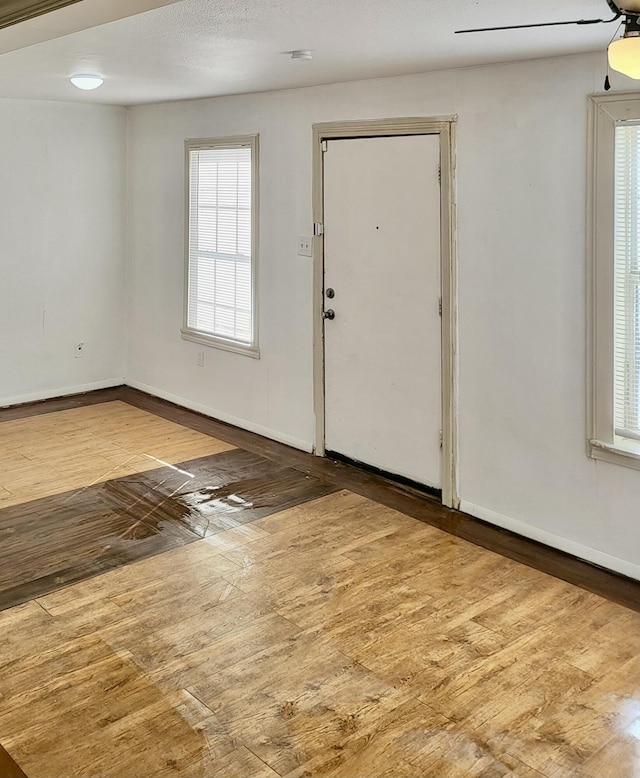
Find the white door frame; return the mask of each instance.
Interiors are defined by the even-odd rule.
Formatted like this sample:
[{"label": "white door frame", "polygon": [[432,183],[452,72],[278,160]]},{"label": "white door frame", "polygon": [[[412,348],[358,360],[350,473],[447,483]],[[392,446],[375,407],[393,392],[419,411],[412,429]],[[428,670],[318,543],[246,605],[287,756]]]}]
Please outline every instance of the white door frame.
[{"label": "white door frame", "polygon": [[[440,137],[441,212],[441,289],[442,311],[441,369],[442,385],[442,501],[445,506],[458,508],[457,477],[457,299],[455,235],[456,212],[454,194],[456,116],[427,118],[408,118],[322,123],[313,125],[313,221],[320,226],[324,223],[324,177],[323,142],[334,139],[357,138],[397,135],[436,134]],[[324,323],[322,314],[324,305],[324,235],[318,234],[313,240],[314,310],[314,404],[316,420],[315,454],[325,456],[325,408]]]}]

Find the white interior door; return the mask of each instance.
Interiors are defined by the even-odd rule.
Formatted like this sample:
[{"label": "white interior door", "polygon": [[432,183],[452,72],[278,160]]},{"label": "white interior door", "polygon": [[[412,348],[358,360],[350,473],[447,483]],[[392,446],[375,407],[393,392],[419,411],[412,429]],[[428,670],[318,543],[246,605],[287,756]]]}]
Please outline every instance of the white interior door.
[{"label": "white interior door", "polygon": [[440,222],[439,135],[417,135],[328,140],[324,156],[324,309],[334,311],[335,319],[325,319],[325,448],[330,451],[435,488],[441,488],[441,414]]}]

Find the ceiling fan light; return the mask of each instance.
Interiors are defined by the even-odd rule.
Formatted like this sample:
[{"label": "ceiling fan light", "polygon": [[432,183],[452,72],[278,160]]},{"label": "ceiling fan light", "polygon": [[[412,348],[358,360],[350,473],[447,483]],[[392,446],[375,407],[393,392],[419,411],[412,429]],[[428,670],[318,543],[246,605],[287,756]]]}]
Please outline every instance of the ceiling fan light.
[{"label": "ceiling fan light", "polygon": [[104,79],[101,76],[89,74],[77,74],[70,77],[70,82],[76,87],[86,91],[90,91],[98,88],[104,83]]},{"label": "ceiling fan light", "polygon": [[633,79],[640,80],[640,38],[637,34],[632,36],[626,36],[615,41],[610,44],[608,50],[608,58],[610,67],[615,70]]}]

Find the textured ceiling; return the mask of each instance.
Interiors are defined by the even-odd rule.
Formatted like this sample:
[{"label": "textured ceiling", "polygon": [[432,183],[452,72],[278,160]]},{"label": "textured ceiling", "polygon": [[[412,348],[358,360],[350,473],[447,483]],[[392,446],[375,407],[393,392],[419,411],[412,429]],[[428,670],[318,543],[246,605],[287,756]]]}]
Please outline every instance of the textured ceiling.
[{"label": "textured ceiling", "polygon": [[[0,90],[0,96],[129,104],[261,91],[600,50],[605,66],[605,49],[616,25],[575,26],[454,36],[454,30],[461,28],[611,16],[605,0],[406,0],[178,0],[86,0],[41,18],[0,31]],[[67,83],[70,73],[96,70],[105,76],[105,85],[94,93],[80,93]],[[313,61],[292,61],[287,53],[294,49],[313,49]],[[84,21],[73,21],[73,11],[85,13]],[[128,17],[110,22],[117,14]]]}]

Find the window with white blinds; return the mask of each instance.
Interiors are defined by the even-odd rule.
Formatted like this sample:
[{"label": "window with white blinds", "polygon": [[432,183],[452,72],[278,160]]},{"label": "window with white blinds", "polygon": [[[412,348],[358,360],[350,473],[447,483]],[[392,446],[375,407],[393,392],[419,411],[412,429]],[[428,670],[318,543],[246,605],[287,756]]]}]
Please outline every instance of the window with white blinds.
[{"label": "window with white blinds", "polygon": [[615,128],[614,226],[614,401],[615,433],[620,436],[640,440],[640,214],[640,125],[635,123],[620,123]]},{"label": "window with white blinds", "polygon": [[186,295],[184,337],[257,355],[255,319],[255,255],[256,203],[257,137],[208,141],[187,142],[187,164],[188,186]]},{"label": "window with white blinds", "polygon": [[588,453],[592,458],[640,470],[640,93],[610,93],[589,97],[589,178],[587,218],[588,276],[588,368],[587,419]]}]

